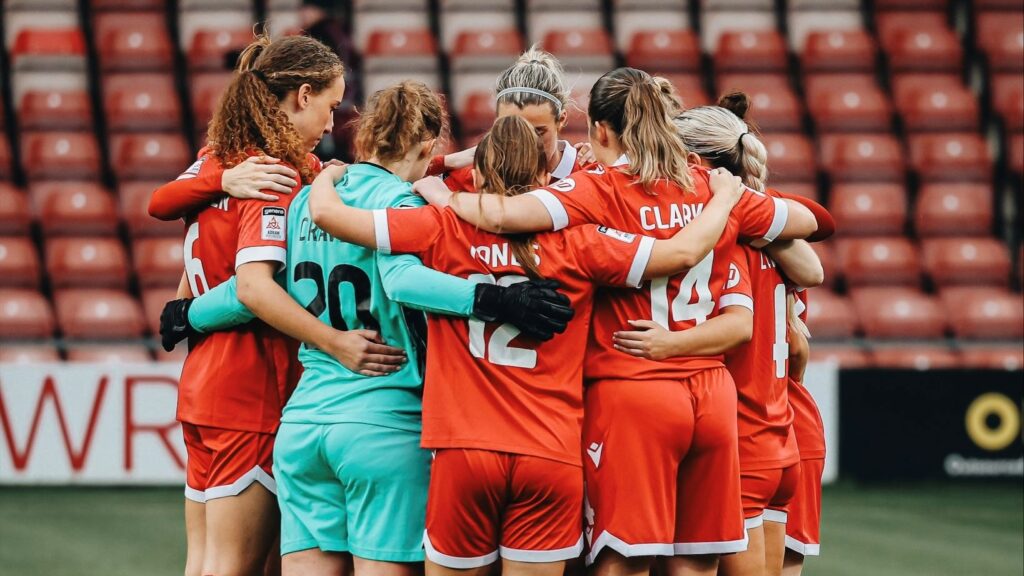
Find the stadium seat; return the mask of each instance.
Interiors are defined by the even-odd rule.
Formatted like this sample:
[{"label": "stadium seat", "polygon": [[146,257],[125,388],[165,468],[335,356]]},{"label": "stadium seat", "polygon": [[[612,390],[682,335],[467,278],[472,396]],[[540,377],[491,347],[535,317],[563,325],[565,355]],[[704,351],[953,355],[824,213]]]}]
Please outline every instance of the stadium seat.
[{"label": "stadium seat", "polygon": [[135,270],[140,286],[146,287],[153,286],[169,286],[176,287],[180,280],[184,267],[182,242],[177,238],[147,238],[134,241],[132,252]]},{"label": "stadium seat", "polygon": [[209,73],[197,73],[189,76],[189,90],[195,130],[206,131],[209,122],[212,118],[221,95],[232,79],[232,72],[211,72]]},{"label": "stadium seat", "polygon": [[6,343],[0,349],[0,363],[25,364],[55,362],[60,362],[60,356],[56,348],[50,344],[28,344]]},{"label": "stadium seat", "polygon": [[130,236],[134,238],[145,237],[167,237],[182,238],[184,230],[181,221],[160,221],[150,216],[148,212],[148,204],[154,190],[167,182],[161,181],[137,181],[122,183],[117,190],[120,202],[121,217],[126,223]]},{"label": "stadium seat", "polygon": [[481,135],[490,129],[496,117],[496,99],[493,92],[475,92],[470,94],[462,105],[462,112],[459,117],[461,134],[465,137],[471,137]]},{"label": "stadium seat", "polygon": [[1001,74],[991,80],[992,102],[992,107],[1003,123],[1004,128],[1009,132],[1024,133],[1024,78],[1024,74]]},{"label": "stadium seat", "polygon": [[0,134],[0,179],[6,179],[11,175],[13,167],[12,164],[12,153],[7,139],[1,131]]},{"label": "stadium seat", "polygon": [[892,134],[843,134],[841,135],[826,135],[820,139],[821,163],[833,182],[848,182],[852,181],[871,182],[902,182],[905,176],[905,163],[902,144]]},{"label": "stadium seat", "polygon": [[152,355],[146,346],[142,344],[118,344],[96,345],[84,344],[82,345],[72,345],[67,347],[67,362],[76,362],[105,363],[112,364],[141,363],[147,363],[152,361]]},{"label": "stadium seat", "polygon": [[861,235],[898,235],[903,233],[907,218],[907,200],[904,187],[899,184],[837,184],[831,189],[829,208],[835,220],[838,233],[848,236]]},{"label": "stadium seat", "polygon": [[[160,316],[166,303],[172,300],[176,299],[176,287],[161,287],[157,288],[149,288],[142,291],[142,301],[145,320],[150,333],[155,335],[159,334],[159,326]],[[180,279],[181,273],[181,269],[178,273]]]},{"label": "stadium seat", "polygon": [[1016,175],[1019,183],[1022,174],[1024,174],[1024,134],[1017,134],[1010,137],[1008,149],[1008,167],[1012,173]]},{"label": "stadium seat", "polygon": [[[667,31],[687,30],[692,28],[690,20],[690,13],[683,0],[683,6],[659,5],[656,1],[645,5],[628,6],[619,5],[614,7],[611,15],[612,27],[616,48],[623,54],[628,53],[633,39],[638,35],[660,30]],[[694,35],[694,41],[699,39]]]},{"label": "stadium seat", "polygon": [[962,183],[923,184],[918,194],[915,211],[915,230],[919,236],[942,236],[987,235],[992,232],[993,216],[993,195],[991,186],[986,184]]},{"label": "stadium seat", "polygon": [[105,71],[158,71],[171,70],[173,66],[173,47],[168,31],[164,13],[160,12],[142,12],[140,13],[99,13],[94,20],[95,41],[101,69]]},{"label": "stadium seat", "polygon": [[[53,335],[55,325],[53,312],[49,302],[43,295],[34,289],[20,289],[0,288],[0,339],[35,339],[48,338]],[[3,349],[7,346],[5,342]]]},{"label": "stadium seat", "polygon": [[940,28],[901,29],[893,31],[889,37],[888,41],[884,43],[891,72],[959,72],[962,66],[963,56],[962,44],[956,34],[947,27]]},{"label": "stadium seat", "polygon": [[523,41],[519,33],[514,29],[497,29],[495,30],[477,30],[461,32],[454,41],[454,47],[450,56],[451,69],[456,72],[469,71],[475,71],[500,72],[523,51]]},{"label": "stadium seat", "polygon": [[54,238],[47,241],[45,246],[46,264],[49,279],[54,288],[77,287],[95,287],[126,288],[128,280],[128,257],[121,241],[115,238],[102,238],[78,237],[76,238]]},{"label": "stadium seat", "polygon": [[145,325],[139,303],[125,292],[118,290],[87,288],[67,289],[55,292],[54,299],[58,321],[62,334],[67,338],[107,339],[115,338],[137,338],[143,335]]},{"label": "stadium seat", "polygon": [[[480,33],[512,31],[518,37],[516,8],[512,3],[489,5],[485,2],[477,4],[470,4],[466,6],[443,6],[438,14],[439,36],[442,51],[453,54],[457,46],[459,37],[468,32],[473,33]],[[493,41],[501,41],[496,36],[484,42],[486,51],[494,48]],[[521,36],[515,42],[522,44]],[[507,60],[498,70],[507,66]],[[522,50],[518,50],[514,53],[518,54]]]},{"label": "stadium seat", "polygon": [[587,29],[558,29],[549,31],[544,37],[543,44],[544,48],[558,58],[568,70],[579,70],[603,73],[614,67],[615,63],[611,39],[603,28],[595,28]]},{"label": "stadium seat", "polygon": [[190,71],[230,71],[234,68],[233,56],[245,48],[254,38],[252,29],[247,27],[231,29],[200,29],[196,31],[187,49],[187,63]]},{"label": "stadium seat", "polygon": [[183,137],[179,134],[138,134],[118,136],[111,139],[112,158],[115,172],[119,180],[144,179],[157,179],[166,181],[177,176],[192,163],[193,158]]},{"label": "stadium seat", "polygon": [[114,198],[104,187],[93,182],[65,181],[49,181],[35,183],[30,186],[30,197],[37,208],[43,233],[48,236],[87,235],[113,235],[117,233],[118,221]]},{"label": "stadium seat", "polygon": [[6,234],[21,235],[28,233],[32,222],[27,194],[23,192],[9,183],[0,181],[0,227]]},{"label": "stadium seat", "polygon": [[152,131],[180,129],[182,115],[173,76],[167,74],[147,73],[145,74],[120,74],[106,76],[103,81],[104,105],[108,129],[115,132],[128,131]]},{"label": "stadium seat", "polygon": [[945,16],[941,13],[931,12],[915,12],[885,11],[883,12],[875,12],[875,23],[881,47],[887,52],[893,48],[899,36],[908,31],[921,30],[946,30],[948,26]]},{"label": "stadium seat", "polygon": [[965,368],[978,369],[1008,370],[1012,371],[1024,369],[1024,346],[1017,345],[989,345],[982,347],[966,347],[961,350],[961,358]]},{"label": "stadium seat", "polygon": [[366,50],[363,55],[363,69],[368,72],[410,70],[421,71],[438,69],[437,47],[434,37],[428,29],[411,30],[398,29],[396,30],[375,30],[370,34]]},{"label": "stadium seat", "polygon": [[839,296],[829,290],[817,289],[812,291],[808,299],[807,325],[813,338],[826,340],[833,339],[838,340],[852,338],[858,329],[858,320],[852,304],[848,298]]},{"label": "stadium seat", "polygon": [[800,56],[801,71],[805,75],[820,73],[873,73],[876,66],[876,57],[877,47],[873,37],[863,30],[822,30],[809,33],[803,51]]},{"label": "stadium seat", "polygon": [[768,165],[771,171],[772,178],[789,181],[812,181],[817,177],[816,148],[808,138],[801,134],[772,134],[763,138],[768,154]]},{"label": "stadium seat", "polygon": [[878,285],[918,285],[920,281],[920,258],[916,246],[908,239],[904,237],[842,238],[836,241],[836,252],[843,269],[845,279],[849,286]]},{"label": "stadium seat", "polygon": [[75,179],[94,180],[100,177],[100,155],[98,146],[94,135],[90,133],[62,132],[30,132],[21,135],[23,169],[30,180],[43,179]]},{"label": "stadium seat", "polygon": [[923,83],[896,92],[895,104],[902,118],[905,129],[912,132],[931,131],[965,131],[976,130],[979,125],[979,109],[977,100],[972,92],[962,85],[945,83],[941,81],[933,84]]},{"label": "stadium seat", "polygon": [[774,8],[774,3],[769,0],[747,0],[729,3],[733,0],[724,0],[723,4],[715,6],[713,0],[701,3],[699,31],[700,29],[702,47],[705,53],[714,53],[721,43],[721,38],[725,33],[750,31],[755,32],[775,32],[778,24]]},{"label": "stadium seat", "polygon": [[961,367],[962,362],[958,354],[953,350],[945,346],[902,346],[898,347],[885,347],[875,348],[872,352],[872,365],[877,368],[926,370],[935,369],[952,369]]},{"label": "stadium seat", "polygon": [[164,9],[167,0],[89,0],[92,10],[97,12],[117,10],[138,10],[142,11],[149,10],[156,11]]},{"label": "stadium seat", "polygon": [[955,181],[978,182],[990,182],[992,175],[992,159],[985,141],[979,133],[912,134],[908,139],[911,165],[922,182],[951,182]]},{"label": "stadium seat", "polygon": [[1009,283],[1011,266],[1009,254],[1005,244],[992,237],[986,238],[945,238],[927,239],[922,242],[922,250],[925,272],[938,287],[959,284],[1005,286]]},{"label": "stadium seat", "polygon": [[691,30],[679,29],[652,29],[639,31],[634,34],[625,55],[627,65],[650,72],[699,73],[701,68],[701,53],[697,36]]},{"label": "stadium seat", "polygon": [[1024,336],[1024,301],[1019,293],[1014,293],[1004,288],[986,287],[954,287],[941,290],[940,296],[945,306],[954,333],[958,338],[977,340],[1021,340]]},{"label": "stadium seat", "polygon": [[722,33],[718,40],[718,44],[713,56],[715,73],[730,72],[765,72],[784,73],[788,70],[787,46],[781,35],[774,30],[745,30],[741,31],[729,31]]},{"label": "stadium seat", "polygon": [[750,109],[746,119],[752,122],[761,130],[772,132],[801,131],[803,127],[803,108],[802,101],[791,88],[786,76],[722,74],[717,80],[718,92],[722,94],[737,91],[746,92],[750,98]]},{"label": "stadium seat", "polygon": [[944,336],[946,325],[945,314],[937,298],[930,297],[915,289],[906,287],[865,287],[852,290],[850,294],[865,334],[868,338],[891,339],[923,339],[940,338]]},{"label": "stadium seat", "polygon": [[713,102],[708,95],[704,87],[702,76],[695,74],[681,74],[673,73],[655,72],[651,75],[659,76],[665,78],[675,87],[678,97],[682,103],[684,108],[688,108],[712,104]]},{"label": "stadium seat", "polygon": [[819,132],[884,132],[890,130],[892,125],[892,108],[886,95],[874,84],[861,82],[859,77],[837,76],[829,75],[825,82],[817,82],[813,91],[808,86],[808,107],[816,128]]},{"label": "stadium seat", "polygon": [[1020,17],[1019,12],[1010,17],[1004,12],[983,12],[977,16],[977,36],[978,47],[985,55],[989,71],[1024,73],[1024,18]]},{"label": "stadium seat", "polygon": [[792,182],[784,180],[775,180],[774,173],[770,168],[769,172],[770,178],[770,186],[778,190],[794,195],[810,199],[820,203],[820,197],[817,184],[808,182]]},{"label": "stadium seat", "polygon": [[58,91],[30,90],[23,95],[18,108],[18,122],[21,130],[91,130],[93,126],[93,111],[89,93],[83,90],[67,91]]},{"label": "stadium seat", "polygon": [[847,345],[832,345],[815,342],[810,347],[810,360],[814,362],[823,362],[836,364],[843,369],[854,369],[870,367],[871,363],[869,355],[861,348]]},{"label": "stadium seat", "polygon": [[819,0],[794,0],[786,3],[785,8],[786,27],[789,44],[795,52],[799,53],[803,51],[809,35],[814,32],[824,30],[846,31],[851,30],[861,30],[864,24],[859,1],[855,0],[828,0],[823,2]]},{"label": "stadium seat", "polygon": [[36,288],[40,285],[41,271],[40,261],[33,242],[28,236],[0,236],[0,286],[20,288]]},{"label": "stadium seat", "polygon": [[11,48],[11,65],[14,70],[85,70],[86,50],[84,38],[79,28],[27,28],[19,31]]}]

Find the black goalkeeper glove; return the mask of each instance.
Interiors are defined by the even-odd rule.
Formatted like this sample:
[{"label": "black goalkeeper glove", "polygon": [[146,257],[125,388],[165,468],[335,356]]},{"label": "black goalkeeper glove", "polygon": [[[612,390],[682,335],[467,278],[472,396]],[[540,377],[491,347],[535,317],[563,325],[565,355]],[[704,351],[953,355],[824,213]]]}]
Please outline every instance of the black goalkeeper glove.
[{"label": "black goalkeeper glove", "polygon": [[568,297],[557,291],[558,282],[551,280],[530,280],[504,287],[492,284],[477,284],[475,294],[473,316],[483,321],[510,323],[520,330],[524,336],[542,341],[550,340],[555,334],[563,332],[575,314]]},{"label": "black goalkeeper glove", "polygon": [[168,302],[161,313],[159,331],[161,338],[161,343],[164,350],[169,352],[173,350],[176,344],[189,337],[198,333],[190,323],[188,317],[188,312],[193,300],[189,299],[176,299]]}]

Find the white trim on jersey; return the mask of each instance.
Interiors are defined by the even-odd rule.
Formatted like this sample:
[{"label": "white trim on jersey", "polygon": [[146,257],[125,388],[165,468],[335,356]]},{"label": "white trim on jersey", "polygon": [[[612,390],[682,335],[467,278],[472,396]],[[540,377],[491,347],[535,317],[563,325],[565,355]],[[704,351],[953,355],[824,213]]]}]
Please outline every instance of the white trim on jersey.
[{"label": "white trim on jersey", "polygon": [[820,544],[806,544],[786,534],[785,541],[785,547],[799,554],[806,556],[818,556],[820,553]]},{"label": "white trim on jersey", "polygon": [[560,180],[570,175],[574,170],[577,160],[578,152],[574,146],[569,142],[565,140],[561,140],[557,143],[561,146],[562,154],[560,161],[550,175],[554,178]]},{"label": "white trim on jersey", "polygon": [[569,218],[567,212],[562,204],[553,193],[545,189],[538,189],[527,193],[527,194],[535,197],[540,200],[548,212],[553,224],[552,230],[557,231],[569,226]]},{"label": "white trim on jersey", "polygon": [[391,248],[389,227],[386,209],[376,209],[372,211],[375,230],[375,239],[378,251],[384,254],[391,254]]},{"label": "white trim on jersey", "polygon": [[624,153],[618,158],[616,160],[612,165],[613,167],[629,165],[630,161],[627,155]]},{"label": "white trim on jersey", "polygon": [[763,526],[764,517],[763,513],[756,516],[749,518],[744,518],[744,529],[749,530]]},{"label": "white trim on jersey", "polygon": [[199,503],[206,503],[206,496],[203,491],[192,488],[186,484],[184,490],[184,494],[186,499]]},{"label": "white trim on jersey", "polygon": [[640,236],[640,245],[629,270],[626,282],[627,286],[635,288],[639,288],[643,282],[643,275],[650,260],[655,242],[654,238],[647,236]]},{"label": "white trim on jersey", "polygon": [[527,550],[510,548],[502,546],[499,547],[500,556],[506,559],[519,562],[534,563],[557,562],[563,561],[579,557],[584,548],[584,538],[582,532],[579,539],[573,546],[559,549],[547,550]]},{"label": "white trim on jersey", "polygon": [[725,308],[731,306],[742,306],[754,312],[754,303],[751,297],[744,294],[734,293],[732,294],[727,294],[720,297],[719,304],[719,308]]},{"label": "white trim on jersey", "polygon": [[626,557],[653,556],[668,556],[673,555],[674,545],[670,543],[651,543],[629,544],[618,538],[607,531],[603,531],[593,542],[591,549],[586,557],[585,561],[588,566],[593,564],[601,550],[607,547]]},{"label": "white trim on jersey", "polygon": [[673,550],[675,555],[699,555],[736,553],[746,551],[748,547],[749,539],[745,530],[744,536],[741,540],[710,542],[684,543],[677,543],[673,545]]},{"label": "white trim on jersey", "polygon": [[267,473],[261,466],[257,465],[230,485],[207,488],[205,492],[205,497],[207,501],[214,499],[233,496],[236,496],[253,484],[257,482],[262,485],[269,491],[276,496],[277,492],[276,482],[274,478]]},{"label": "white trim on jersey", "polygon": [[785,201],[779,198],[771,197],[775,207],[774,217],[767,232],[762,238],[750,243],[750,245],[756,248],[761,248],[774,241],[783,231],[788,220],[788,206]]},{"label": "white trim on jersey", "polygon": [[280,269],[282,269],[287,261],[287,253],[285,248],[278,246],[255,246],[243,248],[236,253],[235,270],[237,271],[242,265],[252,262],[261,262],[270,261],[281,263]]},{"label": "white trim on jersey", "polygon": [[786,524],[788,520],[788,513],[781,510],[767,508],[763,510],[764,521],[783,524]]},{"label": "white trim on jersey", "polygon": [[500,552],[497,550],[482,556],[466,558],[447,555],[437,551],[432,544],[427,531],[424,531],[423,543],[426,557],[433,562],[447,568],[456,569],[466,569],[477,568],[489,565],[497,561]]}]

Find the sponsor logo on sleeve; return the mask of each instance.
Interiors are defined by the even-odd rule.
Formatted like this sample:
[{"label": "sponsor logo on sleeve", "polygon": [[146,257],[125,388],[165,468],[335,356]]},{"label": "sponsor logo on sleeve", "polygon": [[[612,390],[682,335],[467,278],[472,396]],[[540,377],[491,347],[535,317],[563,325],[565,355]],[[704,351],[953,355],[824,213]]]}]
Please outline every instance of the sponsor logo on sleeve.
[{"label": "sponsor logo on sleeve", "polygon": [[207,158],[207,156],[203,156],[197,160],[184,172],[175,179],[178,180],[189,179],[197,177],[201,169]]},{"label": "sponsor logo on sleeve", "polygon": [[635,234],[624,232],[604,226],[599,226],[596,230],[600,233],[625,243],[631,243],[635,240],[636,236]]},{"label": "sponsor logo on sleeve", "polygon": [[550,186],[551,188],[560,192],[566,193],[572,191],[576,187],[576,183],[574,179],[570,177],[567,177],[555,183]]},{"label": "sponsor logo on sleeve", "polygon": [[729,274],[726,286],[726,289],[731,289],[738,285],[740,281],[740,273],[737,266],[734,264],[730,264]]},{"label": "sponsor logo on sleeve", "polygon": [[261,239],[273,241],[285,241],[286,237],[286,211],[283,207],[267,206],[262,209]]}]

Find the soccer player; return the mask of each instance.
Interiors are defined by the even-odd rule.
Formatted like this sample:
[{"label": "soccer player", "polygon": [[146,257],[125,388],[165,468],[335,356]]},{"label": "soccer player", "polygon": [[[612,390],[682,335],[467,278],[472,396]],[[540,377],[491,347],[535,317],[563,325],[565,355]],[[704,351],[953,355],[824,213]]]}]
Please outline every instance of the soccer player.
[{"label": "soccer player", "polygon": [[[632,357],[614,348],[613,334],[635,318],[647,318],[669,328],[686,329],[716,316],[718,299],[729,275],[729,262],[719,254],[741,238],[763,242],[806,236],[816,229],[812,214],[800,205],[747,191],[737,206],[716,248],[686,273],[652,280],[640,290],[603,289],[597,293],[584,374],[590,381],[585,397],[584,445],[589,457],[585,462],[589,563],[596,563],[596,574],[646,573],[653,556],[669,554],[668,570],[673,574],[714,574],[719,554],[745,550],[737,450],[735,387],[718,354],[658,362]],[[590,223],[605,224],[627,232],[667,238],[696,218],[710,199],[707,170],[689,169],[686,150],[673,127],[661,84],[642,71],[624,67],[603,75],[591,90],[589,106],[590,142],[601,165],[524,195],[502,199],[491,195],[451,194],[441,186],[421,190],[433,205],[449,203],[459,216],[492,232],[525,233]]]},{"label": "soccer player", "polygon": [[[194,339],[180,378],[177,416],[182,425],[187,450],[186,523],[188,546],[186,574],[249,574],[261,571],[277,533],[278,517],[271,466],[272,448],[282,406],[298,380],[299,366],[295,359],[296,342],[287,336],[315,336],[324,346],[331,347],[335,331],[318,331],[318,323],[310,316],[307,321],[283,305],[280,314],[294,315],[284,335],[260,322]],[[308,155],[320,136],[331,128],[331,110],[341,101],[344,90],[343,67],[336,55],[320,43],[305,37],[287,37],[272,42],[263,36],[242,51],[236,73],[223,96],[209,130],[211,145],[182,177],[215,180],[259,149],[274,156],[308,182],[316,169]],[[272,203],[241,202],[227,197],[186,217],[185,264],[190,293],[201,294],[237,274],[262,270],[268,277],[284,262],[282,230],[289,194]]]},{"label": "soccer player", "polygon": [[[451,273],[506,284],[542,277],[558,280],[577,314],[564,335],[541,345],[508,326],[431,315],[424,407],[423,447],[435,449],[425,536],[429,575],[484,574],[500,556],[503,575],[561,575],[566,560],[578,557],[584,547],[581,522],[583,493],[581,426],[583,418],[582,360],[587,338],[595,283],[626,288],[638,288],[643,279],[670,274],[691,267],[704,258],[724,230],[731,208],[743,194],[739,181],[723,171],[710,177],[717,193],[689,226],[668,239],[660,240],[591,225],[538,235],[498,236],[459,219],[452,211],[435,208],[365,211],[343,205],[330,182],[340,171],[332,166],[315,181],[310,202],[318,226],[340,238],[380,250],[421,254],[426,264]],[[549,180],[542,146],[529,122],[515,116],[499,118],[475,150],[475,187],[485,195],[511,198]]]}]

